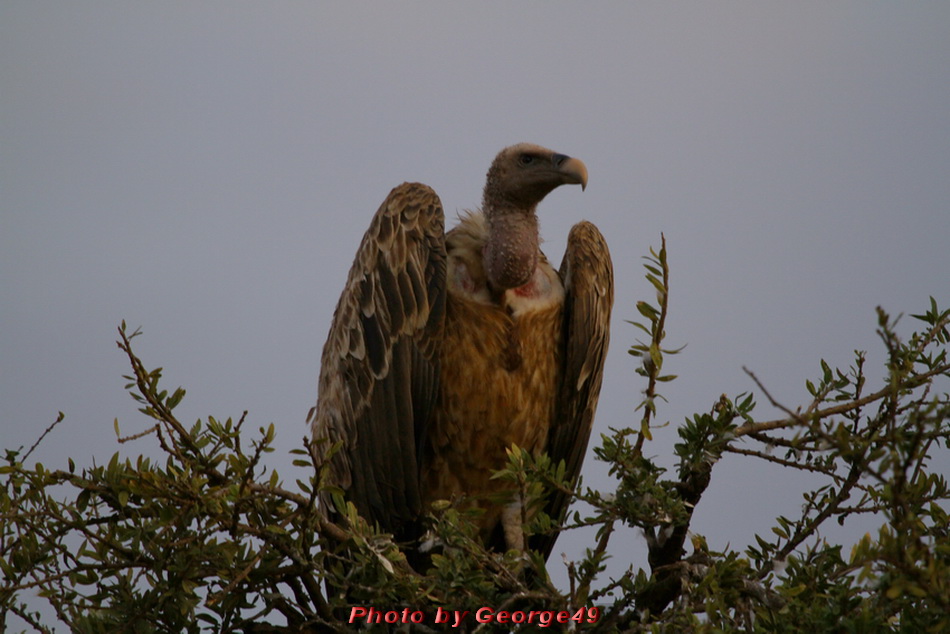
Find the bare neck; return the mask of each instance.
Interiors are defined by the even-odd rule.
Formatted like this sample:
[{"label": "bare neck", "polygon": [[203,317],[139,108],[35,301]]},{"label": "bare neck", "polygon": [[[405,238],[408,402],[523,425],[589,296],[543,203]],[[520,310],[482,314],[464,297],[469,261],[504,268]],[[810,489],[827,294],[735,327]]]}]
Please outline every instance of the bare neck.
[{"label": "bare neck", "polygon": [[484,265],[487,276],[493,288],[500,290],[522,286],[531,279],[539,259],[539,236],[538,221],[533,209],[527,210],[507,208],[486,208],[485,213],[489,231],[488,239],[483,252]]}]

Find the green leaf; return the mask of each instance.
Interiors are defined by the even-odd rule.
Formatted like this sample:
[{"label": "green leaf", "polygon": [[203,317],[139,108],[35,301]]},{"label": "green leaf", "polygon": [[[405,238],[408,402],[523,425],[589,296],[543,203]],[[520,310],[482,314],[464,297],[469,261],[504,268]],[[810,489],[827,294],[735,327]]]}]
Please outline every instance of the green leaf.
[{"label": "green leaf", "polygon": [[663,285],[662,281],[656,277],[652,275],[645,275],[646,279],[653,285],[658,292],[666,294],[666,289]]},{"label": "green leaf", "polygon": [[652,323],[653,322],[657,321],[659,316],[657,310],[648,303],[644,301],[638,301],[636,305],[637,310],[645,317],[649,319]]},{"label": "green leaf", "polygon": [[169,410],[173,410],[181,401],[185,395],[185,390],[179,387],[175,391],[166,401],[165,405]]},{"label": "green leaf", "polygon": [[75,504],[77,509],[80,513],[84,512],[88,506],[89,501],[91,496],[91,489],[84,489],[79,492],[76,498]]}]

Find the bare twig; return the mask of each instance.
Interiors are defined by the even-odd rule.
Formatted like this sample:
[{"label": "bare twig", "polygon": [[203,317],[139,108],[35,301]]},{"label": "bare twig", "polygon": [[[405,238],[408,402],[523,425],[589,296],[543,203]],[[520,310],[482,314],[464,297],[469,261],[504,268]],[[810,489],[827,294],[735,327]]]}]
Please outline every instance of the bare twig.
[{"label": "bare twig", "polygon": [[23,456],[21,462],[25,462],[34,451],[42,442],[47,435],[58,425],[65,419],[65,415],[63,412],[59,412],[55,421],[51,423],[30,448]]},{"label": "bare twig", "polygon": [[[874,402],[897,394],[898,392],[920,386],[927,380],[933,377],[950,372],[950,363],[937,367],[925,373],[914,375],[913,380],[906,384],[894,386],[887,386],[876,392],[858,399],[823,409],[817,410],[810,415],[810,420],[817,420],[840,414],[844,414]],[[792,427],[805,424],[806,420],[798,416],[791,416],[787,418],[761,422],[747,422],[735,429],[735,434],[737,438],[756,432],[761,432]],[[782,408],[786,413],[788,408]]]}]

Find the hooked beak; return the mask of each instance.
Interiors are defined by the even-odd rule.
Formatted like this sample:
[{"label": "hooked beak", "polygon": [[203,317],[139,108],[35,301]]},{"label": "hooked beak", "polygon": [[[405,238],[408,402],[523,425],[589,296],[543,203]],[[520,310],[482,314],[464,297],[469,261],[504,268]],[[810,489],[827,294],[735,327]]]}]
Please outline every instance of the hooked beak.
[{"label": "hooked beak", "polygon": [[586,189],[588,178],[587,168],[583,162],[579,159],[560,154],[555,154],[552,158],[555,166],[563,176],[567,184],[581,184],[582,190]]}]

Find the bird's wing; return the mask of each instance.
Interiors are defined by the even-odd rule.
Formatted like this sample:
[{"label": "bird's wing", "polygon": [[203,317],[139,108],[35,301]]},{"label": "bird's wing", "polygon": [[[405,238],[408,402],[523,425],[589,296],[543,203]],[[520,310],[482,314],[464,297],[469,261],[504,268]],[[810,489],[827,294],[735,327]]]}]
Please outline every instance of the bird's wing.
[{"label": "bird's wing", "polygon": [[[572,486],[576,483],[585,455],[601,387],[604,363],[609,341],[609,329],[613,298],[613,268],[607,244],[599,230],[591,223],[585,221],[576,224],[569,234],[566,251],[559,272],[565,287],[564,321],[563,376],[559,390],[555,421],[549,433],[547,452],[555,464],[565,460],[567,478]],[[553,492],[545,511],[557,522],[562,522],[569,506],[569,496],[561,492]],[[558,535],[553,533],[534,536],[531,547],[548,557]]]},{"label": "bird's wing", "polygon": [[340,449],[329,456],[330,483],[342,488],[364,518],[401,537],[407,537],[421,511],[419,483],[419,451],[427,420],[437,397],[439,376],[438,355],[446,307],[444,217],[441,201],[432,189],[419,183],[405,183],[392,190],[375,215],[361,243],[338,304],[322,356],[317,405],[311,413],[313,436],[325,455],[338,443]]}]

